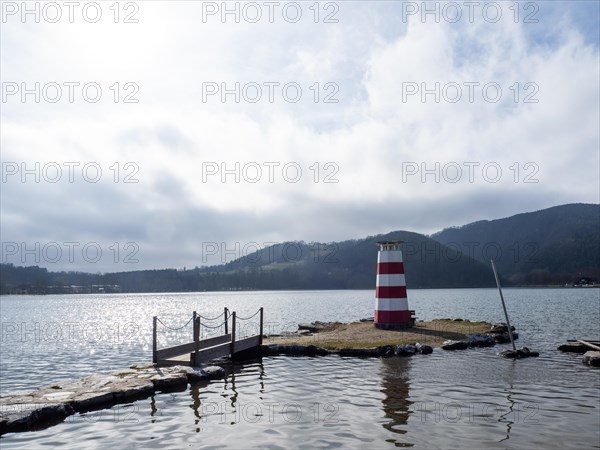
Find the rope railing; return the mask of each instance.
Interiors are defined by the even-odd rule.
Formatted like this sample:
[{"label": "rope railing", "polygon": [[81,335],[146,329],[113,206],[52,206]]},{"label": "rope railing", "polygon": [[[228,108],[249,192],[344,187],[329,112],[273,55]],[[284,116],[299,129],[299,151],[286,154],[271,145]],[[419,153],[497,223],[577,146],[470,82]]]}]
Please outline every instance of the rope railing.
[{"label": "rope railing", "polygon": [[200,326],[203,327],[210,329],[215,329],[219,328],[223,326],[228,322],[226,321],[224,321],[219,324],[214,326],[207,325],[201,321]]},{"label": "rope railing", "polygon": [[177,331],[182,329],[186,327],[194,320],[194,316],[192,316],[183,326],[179,327],[171,327],[165,324],[162,320],[157,317],[157,322],[158,322],[166,328],[173,331]]},{"label": "rope railing", "polygon": [[214,320],[218,319],[223,316],[224,316],[225,312],[224,310],[224,312],[215,317],[211,318],[200,315],[197,316],[203,319],[211,321]]},{"label": "rope railing", "polygon": [[258,314],[260,313],[261,309],[259,308],[254,314],[248,317],[244,318],[245,317],[236,316],[236,319],[241,321],[244,320],[249,320],[253,318]]}]

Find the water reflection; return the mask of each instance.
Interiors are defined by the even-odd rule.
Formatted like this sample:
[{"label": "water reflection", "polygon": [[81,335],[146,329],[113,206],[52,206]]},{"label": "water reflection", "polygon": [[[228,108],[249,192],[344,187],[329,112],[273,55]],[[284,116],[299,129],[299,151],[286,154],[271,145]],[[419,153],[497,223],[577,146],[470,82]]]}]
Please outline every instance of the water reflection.
[{"label": "water reflection", "polygon": [[[231,390],[231,394],[229,394],[230,402],[230,407],[235,408],[236,403],[238,396],[238,392],[236,388],[236,366],[232,366],[233,369],[229,375],[224,382],[224,389],[226,392]],[[241,366],[237,366],[237,373],[241,372]],[[226,394],[222,394],[225,396]]]},{"label": "water reflection", "polygon": [[200,432],[200,427],[198,426],[202,418],[199,411],[201,406],[200,392],[200,388],[197,383],[196,385],[192,384],[190,390],[190,394],[192,401],[191,407],[193,411],[195,419],[194,422],[195,427],[195,432]]},{"label": "water reflection", "polygon": [[[364,448],[409,447],[432,448],[583,448],[598,447],[598,388],[592,389],[588,380],[580,389],[557,379],[551,386],[527,383],[522,376],[527,361],[506,361],[472,350],[468,360],[442,354],[409,358],[367,359],[328,357],[274,357],[228,366],[227,378],[193,384],[186,391],[161,392],[133,403],[133,408],[121,405],[97,415],[75,415],[55,427],[30,433],[4,435],[0,441],[1,448],[81,448],[100,444],[109,448]],[[487,366],[490,371],[480,371],[474,379],[468,378],[462,368],[474,371]]]},{"label": "water reflection", "polygon": [[[382,401],[385,418],[390,420],[382,425],[387,430],[398,435],[405,435],[408,431],[408,423],[409,417],[412,412],[411,406],[413,403],[410,399],[410,362],[409,358],[395,357],[381,360],[381,391],[385,396]],[[415,445],[406,441],[406,436],[398,439],[390,438],[386,440],[398,447],[411,447]]]},{"label": "water reflection", "polygon": [[[219,423],[226,423],[235,424],[241,421],[254,420],[245,416],[251,413],[257,416],[261,415],[256,405],[246,404],[241,403],[240,398],[256,398],[261,399],[265,391],[265,370],[262,359],[247,360],[242,363],[229,363],[221,364],[229,374],[222,382],[202,382],[192,383],[189,390],[191,401],[190,407],[193,411],[195,431],[200,432],[200,422],[205,422],[212,416],[217,416]],[[221,397],[223,401],[215,401],[215,394]],[[215,390],[219,385],[221,389],[220,393]],[[152,416],[156,412],[153,405]]]},{"label": "water reflection", "polygon": [[155,417],[158,413],[158,409],[156,405],[156,400],[155,395],[153,395],[151,396],[150,405],[150,414],[152,418],[152,423],[155,423],[156,420]]},{"label": "water reflection", "polygon": [[508,405],[507,411],[499,416],[498,422],[502,423],[506,423],[506,437],[498,441],[499,443],[510,440],[510,434],[514,421],[510,419],[515,417],[518,410],[518,403],[513,399],[514,395],[513,390],[513,381],[511,381],[515,379],[515,367],[517,362],[514,360],[509,363],[507,370],[507,376],[510,380],[510,384],[508,389],[505,391],[507,392],[506,397]]}]

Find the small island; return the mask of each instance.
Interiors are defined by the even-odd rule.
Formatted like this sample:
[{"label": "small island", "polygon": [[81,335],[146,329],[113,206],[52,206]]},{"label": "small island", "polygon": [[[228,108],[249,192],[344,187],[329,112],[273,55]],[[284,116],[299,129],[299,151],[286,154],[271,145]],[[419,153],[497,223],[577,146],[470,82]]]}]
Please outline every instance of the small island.
[{"label": "small island", "polygon": [[451,340],[458,341],[467,340],[469,335],[487,333],[491,330],[492,324],[485,322],[473,322],[461,319],[436,319],[431,321],[416,322],[413,327],[399,330],[384,330],[374,327],[372,321],[368,320],[350,323],[342,323],[336,322],[330,323],[316,322],[312,324],[299,324],[299,331],[295,333],[268,336],[264,341],[265,345],[306,346],[312,345],[329,350],[339,350],[345,348],[361,349],[365,348],[407,344],[412,345],[418,343],[435,347],[441,347],[444,341]]}]

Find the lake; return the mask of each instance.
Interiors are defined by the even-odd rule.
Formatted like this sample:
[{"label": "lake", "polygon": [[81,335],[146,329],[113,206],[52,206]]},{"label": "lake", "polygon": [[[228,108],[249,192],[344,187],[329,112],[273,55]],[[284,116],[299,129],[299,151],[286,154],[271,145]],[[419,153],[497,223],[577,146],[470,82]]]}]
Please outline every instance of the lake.
[{"label": "lake", "polygon": [[[104,410],[71,416],[63,423],[42,431],[4,435],[0,440],[1,448],[59,447],[64,448],[200,448],[394,448],[600,448],[600,370],[582,365],[580,355],[558,353],[556,346],[572,338],[600,339],[600,289],[519,289],[504,289],[511,321],[520,334],[517,344],[540,352],[540,357],[517,361],[500,358],[496,353],[507,345],[451,353],[436,349],[432,355],[419,355],[409,358],[365,359],[336,357],[270,357],[227,366],[227,378],[189,386],[185,391],[156,394],[149,398]],[[194,310],[207,317],[217,317],[226,307],[242,316],[252,316],[261,305],[265,308],[265,332],[293,331],[301,321],[352,321],[373,315],[374,291],[294,291],[42,296],[0,296],[2,330],[0,354],[0,392],[34,389],[54,381],[125,368],[133,364],[152,361],[152,316],[156,315],[171,328],[184,327],[178,331],[159,328],[160,346],[186,341],[191,335],[190,316]],[[498,322],[504,318],[496,289],[454,289],[450,290],[408,290],[409,305],[420,319],[457,318]]]}]

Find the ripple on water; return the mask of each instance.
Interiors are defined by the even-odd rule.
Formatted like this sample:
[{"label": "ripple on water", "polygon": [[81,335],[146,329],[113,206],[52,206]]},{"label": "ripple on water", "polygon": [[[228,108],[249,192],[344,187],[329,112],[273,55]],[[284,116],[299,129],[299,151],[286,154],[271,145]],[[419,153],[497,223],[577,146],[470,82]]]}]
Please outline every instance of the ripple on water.
[{"label": "ripple on water", "polygon": [[6,435],[2,440],[2,448],[28,448],[31,444],[67,448],[88,448],[101,447],[164,448],[198,447],[207,448],[289,448],[290,443],[299,448],[355,448],[391,446],[426,448],[482,448],[530,447],[581,448],[597,443],[598,433],[589,427],[598,419],[598,395],[584,396],[576,390],[572,396],[565,396],[560,386],[550,387],[550,395],[535,384],[509,385],[488,383],[466,384],[459,381],[431,384],[428,379],[415,377],[424,358],[350,359],[335,357],[310,358],[302,357],[293,358],[277,357],[241,365],[232,365],[227,379],[195,384],[184,391],[160,394],[126,405],[117,405],[110,409],[73,416],[58,426],[38,432]]},{"label": "ripple on water", "polygon": [[[600,334],[598,300],[588,292],[561,290],[507,290],[506,297],[520,335],[519,345],[527,345],[541,352],[540,358],[512,362],[497,356],[500,347],[454,352],[436,351],[431,355],[408,358],[366,359],[330,357],[272,357],[231,366],[226,379],[194,384],[184,391],[158,394],[130,404],[71,417],[58,426],[36,432],[6,435],[0,439],[1,448],[186,448],[380,448],[391,447],[440,448],[599,448],[600,400],[599,371],[582,365],[580,355],[561,354],[554,348],[575,330],[585,330],[588,335]],[[372,314],[371,291],[310,293],[194,294],[159,296],[105,296],[97,298],[0,299],[3,322],[19,324],[32,311],[33,321],[63,323],[86,317],[79,330],[93,321],[99,327],[101,339],[74,338],[59,342],[54,339],[30,340],[31,335],[7,337],[14,340],[0,348],[1,391],[39,387],[57,379],[75,378],[100,371],[107,372],[150,360],[151,315],[165,316],[177,324],[179,311],[201,310],[207,315],[218,315],[225,304],[249,316],[259,305],[265,305],[268,321],[285,323],[318,320],[352,320]],[[457,290],[449,291],[413,291],[410,303],[424,319],[443,316],[490,320],[501,320],[495,290]],[[98,324],[98,317],[105,317],[108,322]],[[168,334],[168,339],[177,340],[177,334]],[[571,323],[571,330],[564,329],[564,323]]]}]

